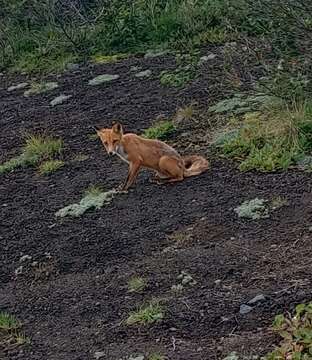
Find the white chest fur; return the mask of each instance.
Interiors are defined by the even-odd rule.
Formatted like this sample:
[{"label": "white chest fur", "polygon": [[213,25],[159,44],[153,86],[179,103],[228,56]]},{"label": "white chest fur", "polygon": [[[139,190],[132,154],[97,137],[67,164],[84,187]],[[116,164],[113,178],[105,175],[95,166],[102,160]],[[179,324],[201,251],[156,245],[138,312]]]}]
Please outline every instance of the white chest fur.
[{"label": "white chest fur", "polygon": [[124,161],[128,163],[129,163],[128,156],[124,149],[122,145],[120,145],[116,148],[115,152],[116,150],[116,155],[117,155]]}]

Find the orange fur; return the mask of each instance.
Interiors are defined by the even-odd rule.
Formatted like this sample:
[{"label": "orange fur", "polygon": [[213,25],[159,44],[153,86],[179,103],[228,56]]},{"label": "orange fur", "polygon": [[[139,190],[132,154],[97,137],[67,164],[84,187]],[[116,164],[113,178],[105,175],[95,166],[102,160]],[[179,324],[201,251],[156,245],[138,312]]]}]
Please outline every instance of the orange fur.
[{"label": "orange fur", "polygon": [[156,179],[161,183],[182,181],[186,177],[198,175],[208,169],[209,165],[208,161],[203,157],[195,155],[182,158],[177,151],[162,141],[156,140],[146,139],[133,133],[123,134],[123,129],[120,123],[114,123],[111,129],[102,129],[96,128],[97,133],[108,153],[109,154],[116,154],[129,164],[129,168],[128,175],[124,184],[122,185],[121,190],[126,191],[134,182],[141,167],[149,168],[156,171]]}]

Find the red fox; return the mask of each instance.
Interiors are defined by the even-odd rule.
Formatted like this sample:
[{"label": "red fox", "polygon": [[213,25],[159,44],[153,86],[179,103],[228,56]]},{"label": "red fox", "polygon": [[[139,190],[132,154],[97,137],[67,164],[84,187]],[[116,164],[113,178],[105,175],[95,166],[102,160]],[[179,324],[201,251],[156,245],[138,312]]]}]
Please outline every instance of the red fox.
[{"label": "red fox", "polygon": [[184,178],[201,174],[209,168],[209,164],[207,160],[200,156],[193,156],[181,157],[176,150],[162,141],[156,140],[146,139],[135,134],[131,133],[124,134],[122,125],[118,122],[113,124],[111,129],[94,127],[106,150],[109,155],[114,154],[118,155],[121,159],[129,164],[128,174],[125,183],[120,186],[120,190],[125,191],[133,184],[141,167],[149,168],[156,172],[155,180],[159,183],[164,183],[182,181]]}]

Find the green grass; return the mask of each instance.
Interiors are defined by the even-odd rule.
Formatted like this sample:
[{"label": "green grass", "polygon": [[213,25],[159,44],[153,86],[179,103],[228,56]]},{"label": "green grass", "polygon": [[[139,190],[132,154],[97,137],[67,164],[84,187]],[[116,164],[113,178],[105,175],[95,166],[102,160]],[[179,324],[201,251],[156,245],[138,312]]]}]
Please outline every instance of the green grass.
[{"label": "green grass", "polygon": [[166,70],[161,72],[160,77],[160,83],[165,86],[172,87],[182,87],[195,78],[196,75],[194,71],[186,68],[182,69],[179,68],[173,71],[168,71]]},{"label": "green grass", "polygon": [[148,360],[165,360],[165,356],[164,356],[159,353],[153,353],[149,355]]},{"label": "green grass", "polygon": [[0,331],[12,331],[18,329],[20,326],[20,324],[18,320],[12,315],[5,312],[0,312]]},{"label": "green grass", "polygon": [[[230,20],[239,23],[247,18],[240,12],[234,11],[225,0],[205,0],[195,3],[189,0],[174,0],[166,2],[156,0],[139,1],[129,4],[121,0],[116,0],[106,5],[104,13],[100,5],[84,8],[83,14],[69,12],[71,6],[63,8],[64,18],[59,19],[57,5],[37,1],[29,10],[28,16],[31,21],[25,21],[24,2],[17,2],[11,5],[4,6],[2,19],[4,28],[6,32],[0,62],[0,68],[8,67],[16,71],[24,71],[28,73],[38,72],[42,73],[63,71],[69,62],[84,61],[89,58],[98,63],[114,62],[118,58],[124,57],[123,53],[133,53],[145,51],[149,49],[170,48],[187,49],[204,44],[211,43],[218,44],[227,40],[227,35],[233,27]],[[89,21],[81,21],[83,17]]]},{"label": "green grass", "polygon": [[234,136],[225,137],[223,142],[219,146],[223,154],[228,157],[238,160],[240,163],[239,167],[241,171],[258,170],[264,172],[270,172],[278,170],[286,170],[303,156],[311,151],[312,147],[312,103],[308,102],[301,104],[294,104],[289,108],[286,103],[279,107],[267,109],[261,112],[248,114],[244,116],[243,120],[236,119],[237,132],[231,134]]},{"label": "green grass", "polygon": [[164,317],[165,316],[163,307],[157,302],[153,301],[154,302],[151,302],[147,305],[140,308],[136,311],[130,313],[129,317],[126,320],[126,324],[129,325],[134,325],[143,326],[150,325],[156,322],[161,321]]},{"label": "green grass", "polygon": [[43,162],[39,167],[39,174],[42,175],[49,175],[55,172],[59,169],[63,167],[65,165],[64,161],[58,160],[50,160]]},{"label": "green grass", "polygon": [[307,304],[301,304],[297,305],[293,316],[289,314],[285,316],[282,314],[276,316],[273,325],[273,331],[279,335],[282,340],[275,350],[264,357],[264,360],[281,360],[285,359],[300,360],[309,360],[312,356],[312,303]]},{"label": "green grass", "polygon": [[176,130],[174,124],[170,121],[162,121],[158,123],[147,129],[143,132],[143,136],[146,138],[151,139],[167,140],[175,131]]},{"label": "green grass", "polygon": [[28,344],[30,343],[30,339],[25,336],[26,335],[20,332],[21,324],[14,316],[8,313],[4,312],[0,312],[0,344],[6,346],[12,346],[12,344],[17,345],[21,345]]},{"label": "green grass", "polygon": [[87,196],[92,196],[96,197],[100,195],[103,191],[102,187],[98,185],[92,185],[88,187],[85,191],[84,195]]},{"label": "green grass", "polygon": [[49,137],[38,135],[40,136],[33,136],[28,137],[23,147],[20,155],[7,161],[0,165],[0,174],[8,173],[18,168],[22,167],[35,166],[39,163],[44,160],[50,159],[55,156],[61,154],[63,147],[63,141],[60,139],[56,139]]},{"label": "green grass", "polygon": [[147,284],[145,279],[141,277],[135,276],[136,277],[132,277],[128,282],[128,290],[129,292],[133,292],[137,293],[142,292],[145,288]]}]

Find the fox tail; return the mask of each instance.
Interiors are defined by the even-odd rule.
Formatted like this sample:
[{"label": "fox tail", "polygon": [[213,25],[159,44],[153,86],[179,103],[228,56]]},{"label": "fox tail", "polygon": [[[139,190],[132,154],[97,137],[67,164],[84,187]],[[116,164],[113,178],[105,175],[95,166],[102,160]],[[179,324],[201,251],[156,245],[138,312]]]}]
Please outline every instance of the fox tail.
[{"label": "fox tail", "polygon": [[195,155],[191,155],[193,156],[189,156],[183,157],[183,159],[185,167],[184,173],[184,177],[189,177],[198,175],[208,170],[209,166],[209,162],[204,157]]}]

